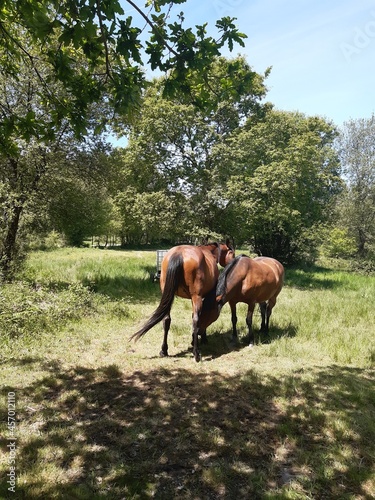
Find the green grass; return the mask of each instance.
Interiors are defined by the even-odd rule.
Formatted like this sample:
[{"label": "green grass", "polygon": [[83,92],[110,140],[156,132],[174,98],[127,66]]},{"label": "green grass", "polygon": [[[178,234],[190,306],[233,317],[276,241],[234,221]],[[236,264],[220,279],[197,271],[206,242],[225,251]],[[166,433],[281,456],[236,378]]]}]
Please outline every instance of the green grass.
[{"label": "green grass", "polygon": [[[375,394],[374,278],[325,265],[287,269],[285,286],[271,316],[270,343],[258,336],[254,349],[246,347],[246,306],[238,305],[240,344],[234,348],[230,342],[230,313],[228,305],[208,332],[210,342],[202,347],[202,363],[195,363],[188,348],[191,340],[191,307],[189,301],[176,298],[172,311],[169,358],[158,358],[162,337],[162,325],[157,325],[138,344],[128,343],[128,339],[154,310],[160,300],[159,286],[150,279],[155,269],[156,252],[63,249],[31,254],[20,283],[2,289],[0,297],[1,354],[0,379],[2,383],[0,413],[1,446],[0,467],[2,479],[8,471],[7,393],[15,391],[17,420],[17,488],[11,498],[86,499],[200,498],[211,499],[312,499],[321,498],[366,499],[375,497]],[[0,498],[10,498],[5,481],[0,487]],[[260,315],[254,317],[255,331],[260,327]]]}]

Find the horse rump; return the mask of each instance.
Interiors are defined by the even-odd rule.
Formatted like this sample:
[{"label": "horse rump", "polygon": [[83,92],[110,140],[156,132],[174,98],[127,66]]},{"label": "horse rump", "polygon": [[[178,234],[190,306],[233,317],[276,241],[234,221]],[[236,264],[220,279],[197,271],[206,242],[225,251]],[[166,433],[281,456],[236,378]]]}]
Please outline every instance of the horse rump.
[{"label": "horse rump", "polygon": [[158,306],[144,326],[130,337],[129,341],[134,340],[138,340],[143,336],[154,326],[162,320],[166,316],[169,314],[174,300],[175,294],[183,278],[183,259],[181,254],[173,254],[169,259],[168,264],[164,288],[160,302]]}]

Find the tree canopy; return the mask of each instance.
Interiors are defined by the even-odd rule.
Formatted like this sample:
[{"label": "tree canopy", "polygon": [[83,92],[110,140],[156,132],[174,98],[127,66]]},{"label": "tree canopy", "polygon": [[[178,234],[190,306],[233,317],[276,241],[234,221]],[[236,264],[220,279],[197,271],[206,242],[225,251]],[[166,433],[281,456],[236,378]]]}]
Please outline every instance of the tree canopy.
[{"label": "tree canopy", "polygon": [[[204,83],[207,82],[204,70],[227,44],[231,50],[235,42],[243,45],[244,35],[237,30],[232,18],[226,17],[216,22],[217,39],[207,35],[206,24],[192,28],[184,26],[184,17],[182,12],[171,20],[171,7],[186,0],[147,0],[143,7],[130,0],[123,2],[136,11],[138,16],[135,20],[130,16],[126,16],[124,9],[118,0],[71,0],[64,2],[57,0],[2,0],[0,11],[0,77],[7,79],[9,85],[15,86],[25,73],[33,73],[38,83],[38,103],[32,102],[26,114],[3,102],[0,103],[2,123],[1,134],[8,142],[1,141],[0,147],[8,147],[13,135],[25,139],[32,137],[56,137],[56,129],[66,122],[76,134],[83,136],[92,126],[98,131],[104,128],[115,114],[126,124],[137,109],[144,88],[147,84],[143,67],[146,63],[154,70],[160,70],[166,74],[163,87],[165,94],[185,93],[199,105],[206,105]],[[107,112],[102,114],[93,123],[89,107],[95,103],[99,103],[107,108]],[[45,108],[48,104],[48,116],[41,117],[39,107]]]},{"label": "tree canopy", "polygon": [[338,146],[346,184],[346,189],[339,201],[338,208],[339,225],[341,229],[347,229],[348,235],[355,239],[357,252],[361,257],[374,252],[375,236],[375,115],[367,119],[353,119],[345,122],[340,135]]},{"label": "tree canopy", "polygon": [[[250,242],[257,253],[274,256],[286,261],[300,257],[305,252],[311,254],[320,240],[311,238],[317,225],[327,220],[333,197],[341,188],[339,165],[334,143],[337,132],[332,124],[319,117],[307,117],[303,114],[272,110],[272,104],[262,101],[266,93],[265,76],[255,73],[242,57],[233,60],[219,59],[207,71],[214,81],[220,80],[221,73],[226,73],[229,66],[236,69],[238,87],[229,93],[221,92],[218,106],[214,112],[202,110],[177,99],[160,100],[157,82],[145,95],[141,118],[132,128],[128,147],[124,150],[124,186],[132,203],[132,226],[128,225],[124,209],[120,210],[125,233],[127,228],[130,240],[132,231],[141,227],[142,214],[135,210],[138,193],[161,193],[172,201],[179,223],[175,225],[175,236],[184,235],[199,237],[207,234],[232,236],[237,242]],[[169,212],[160,204],[159,221],[170,220]],[[163,232],[164,224],[160,224],[160,234],[172,234]],[[211,98],[217,95],[216,89],[211,89]]]},{"label": "tree canopy", "polygon": [[[352,246],[347,238],[355,239],[359,253],[364,254],[374,242],[373,142],[374,120],[347,123],[336,144],[336,127],[324,118],[276,110],[265,100],[268,69],[263,75],[254,71],[244,57],[224,58],[219,54],[226,44],[232,50],[234,42],[242,46],[245,36],[238,31],[231,18],[226,17],[216,22],[217,37],[208,36],[207,24],[186,28],[183,14],[174,11],[184,0],[147,0],[142,7],[129,0],[1,0],[0,6],[0,205],[3,215],[0,224],[0,277],[10,278],[19,252],[20,230],[27,228],[56,229],[63,232],[69,244],[81,244],[85,237],[114,230],[123,243],[136,243],[230,236],[240,243],[250,243],[256,252],[291,261],[313,251],[320,242],[316,229],[331,218],[336,195],[345,187],[336,211],[340,224],[329,247],[335,251],[341,245],[348,254]],[[113,150],[105,143],[103,132],[111,129],[127,133],[129,139],[127,148]],[[146,67],[158,71],[158,78],[146,77]],[[137,12],[135,17],[125,16],[124,5]],[[344,178],[340,177],[340,160],[344,170]]]},{"label": "tree canopy", "polygon": [[[142,7],[132,1],[125,2],[137,12],[138,18],[127,16],[118,0],[3,0],[0,4],[0,202],[4,215],[0,228],[0,277],[10,276],[17,254],[17,239],[25,208],[30,212],[36,200],[63,177],[70,182],[72,165],[76,168],[82,151],[91,151],[95,157],[96,144],[100,143],[100,134],[110,126],[128,127],[139,112],[144,91],[149,86],[144,69],[146,65],[165,74],[160,87],[163,95],[178,95],[197,106],[208,108],[216,105],[206,99],[206,85],[212,85],[203,69],[209,66],[226,44],[231,50],[235,42],[242,45],[245,36],[238,31],[231,18],[226,17],[216,23],[217,39],[207,35],[206,25],[185,28],[183,14],[174,15],[172,7],[184,1],[147,0]],[[83,188],[88,189],[92,172],[87,172],[83,163],[75,171],[78,177],[75,191],[78,199]],[[74,240],[82,239],[81,227],[70,231]],[[221,83],[231,91],[231,73]],[[91,214],[86,220],[91,227],[94,220]],[[44,198],[49,201],[51,192]]]},{"label": "tree canopy", "polygon": [[252,244],[257,254],[273,256],[285,261],[289,261],[301,256],[304,252],[311,253],[317,246],[320,240],[312,238],[314,228],[327,219],[334,194],[338,193],[341,188],[340,172],[337,154],[334,148],[334,140],[337,134],[335,127],[321,117],[307,117],[301,113],[297,113],[271,110],[259,120],[249,119],[239,134],[233,137],[229,149],[233,175],[230,181],[229,198],[238,205],[240,226],[236,230]]},{"label": "tree canopy", "polygon": [[[217,103],[216,107],[202,109],[179,98],[164,100],[160,98],[161,88],[158,80],[147,91],[144,98],[141,117],[131,129],[129,144],[124,153],[124,188],[131,186],[129,197],[134,196],[138,193],[162,192],[172,200],[177,213],[182,212],[186,215],[179,218],[179,224],[175,225],[175,231],[181,231],[180,235],[202,236],[209,234],[231,234],[230,224],[226,217],[226,206],[228,202],[225,191],[226,181],[231,174],[226,163],[220,160],[220,148],[224,148],[230,136],[243,124],[245,119],[250,116],[263,114],[268,105],[260,103],[266,92],[265,76],[254,72],[242,56],[232,60],[219,58],[205,70],[212,84],[207,90],[208,95],[207,99]],[[222,81],[230,71],[233,82],[228,89],[214,83]]]}]

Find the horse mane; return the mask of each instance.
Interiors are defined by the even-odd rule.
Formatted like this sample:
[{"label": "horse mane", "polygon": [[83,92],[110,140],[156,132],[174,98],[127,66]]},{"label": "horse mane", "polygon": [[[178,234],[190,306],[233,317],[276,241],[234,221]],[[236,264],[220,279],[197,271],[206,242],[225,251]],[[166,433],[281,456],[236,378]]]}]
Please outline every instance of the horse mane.
[{"label": "horse mane", "polygon": [[243,257],[247,257],[246,255],[242,254],[233,259],[224,269],[222,273],[220,274],[216,288],[216,297],[221,297],[220,302],[222,304],[225,297],[227,280],[233,269],[238,263],[241,258]]},{"label": "horse mane", "polygon": [[[233,256],[235,251],[234,247],[230,244],[229,239],[227,239],[226,243],[220,243],[215,241],[213,242],[208,242],[204,244],[199,245],[199,247],[214,247],[214,250],[210,250],[213,256],[214,254],[218,264],[219,264],[223,267],[225,267],[226,263],[226,259],[227,251],[229,251],[233,252]],[[223,254],[224,259],[223,263],[221,262],[222,256]],[[227,246],[227,250],[222,249],[222,246],[223,247]],[[217,252],[217,257],[215,254],[216,250]]]}]

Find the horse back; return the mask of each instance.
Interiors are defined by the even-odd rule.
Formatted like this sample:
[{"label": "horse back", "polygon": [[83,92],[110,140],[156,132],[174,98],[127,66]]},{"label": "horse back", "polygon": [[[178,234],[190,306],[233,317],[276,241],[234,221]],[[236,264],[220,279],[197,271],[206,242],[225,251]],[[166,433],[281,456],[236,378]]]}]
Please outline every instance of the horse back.
[{"label": "horse back", "polygon": [[[234,300],[247,303],[252,302],[260,303],[268,300],[272,297],[277,296],[282,288],[284,277],[284,269],[281,263],[275,259],[267,257],[260,257],[252,259],[248,257],[243,257],[236,267],[236,275],[232,276],[233,290],[233,294],[227,292],[228,300]],[[230,286],[230,281],[227,285]]]},{"label": "horse back", "polygon": [[254,263],[259,264],[259,266],[263,271],[271,280],[283,285],[284,279],[284,273],[285,273],[283,265],[277,260],[273,258],[269,257],[257,257],[252,259]]},{"label": "horse back", "polygon": [[164,290],[165,283],[168,267],[173,259],[178,255],[180,256],[183,268],[182,278],[177,290],[176,295],[185,298],[191,298],[195,295],[205,296],[216,284],[219,273],[215,256],[210,252],[199,247],[188,245],[179,245],[169,250],[163,260],[161,268],[160,282],[161,290]]}]

